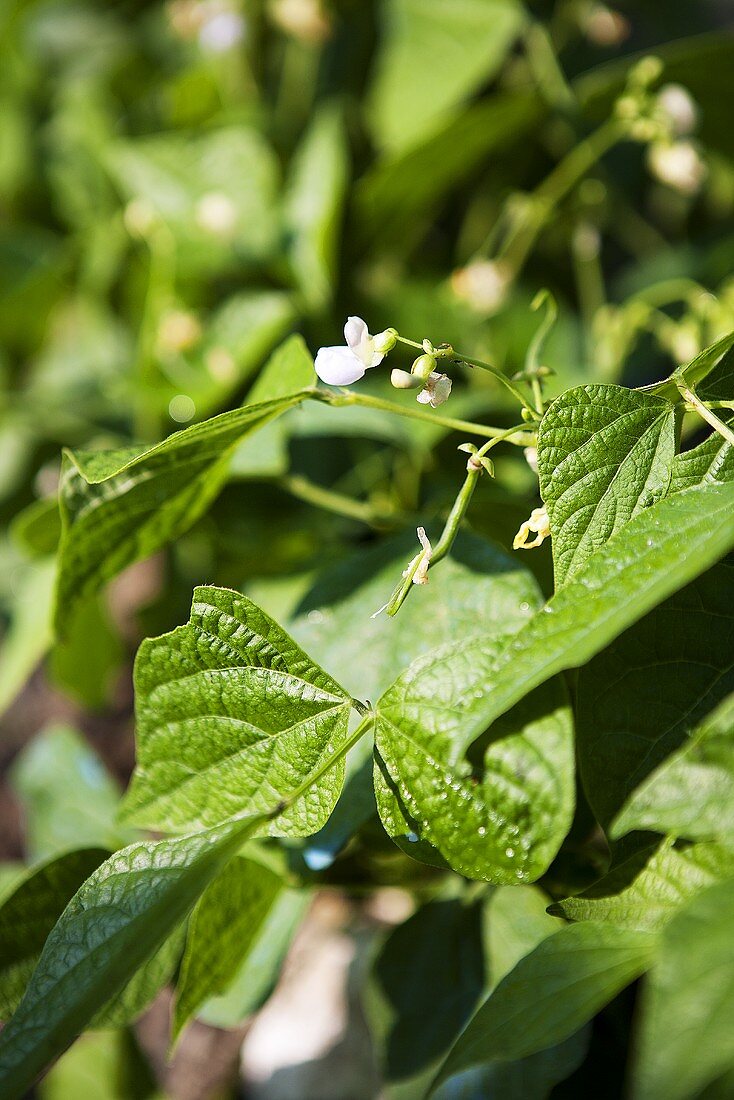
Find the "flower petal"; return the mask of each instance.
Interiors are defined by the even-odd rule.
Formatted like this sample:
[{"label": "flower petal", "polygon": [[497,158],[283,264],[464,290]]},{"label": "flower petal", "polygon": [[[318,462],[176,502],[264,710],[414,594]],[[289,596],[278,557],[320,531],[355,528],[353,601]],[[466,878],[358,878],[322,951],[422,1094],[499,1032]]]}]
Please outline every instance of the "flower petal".
[{"label": "flower petal", "polygon": [[366,366],[348,347],[337,346],[320,348],[315,359],[315,367],[318,377],[327,384],[341,386],[350,385],[364,376]]},{"label": "flower petal", "polygon": [[356,316],[349,316],[344,328],[344,335],[348,347],[357,353],[357,350],[363,342],[369,338],[368,326],[364,320]]}]

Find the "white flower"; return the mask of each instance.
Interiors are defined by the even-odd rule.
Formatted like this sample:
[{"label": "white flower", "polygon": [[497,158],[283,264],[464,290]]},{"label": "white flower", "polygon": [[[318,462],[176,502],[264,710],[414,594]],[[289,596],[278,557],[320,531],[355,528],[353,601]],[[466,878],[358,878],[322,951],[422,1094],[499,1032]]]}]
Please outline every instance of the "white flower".
[{"label": "white flower", "polygon": [[[513,541],[513,549],[532,549],[541,545],[545,538],[550,536],[550,530],[549,519],[546,507],[542,506],[533,510],[528,520],[523,523]],[[527,542],[531,533],[536,535],[532,542]]]},{"label": "white flower", "polygon": [[430,404],[431,408],[436,408],[445,402],[450,395],[452,384],[451,380],[447,375],[436,372],[431,372],[425,382],[424,387],[417,396],[417,401],[422,404]]},{"label": "white flower", "polygon": [[677,141],[671,144],[656,144],[650,147],[648,155],[648,163],[651,171],[655,177],[665,184],[685,195],[694,195],[700,187],[706,175],[706,167],[694,145],[688,141]]},{"label": "white flower", "polygon": [[474,260],[465,267],[455,270],[451,277],[451,286],[456,297],[465,302],[476,312],[488,315],[496,313],[504,303],[508,289],[508,278],[500,263],[484,260]]},{"label": "white flower", "polygon": [[657,98],[658,105],[666,117],[673,132],[678,136],[689,134],[695,129],[698,116],[698,110],[695,102],[685,87],[679,84],[668,84],[661,89]]},{"label": "white flower", "polygon": [[345,324],[344,331],[346,346],[323,347],[319,349],[315,361],[315,369],[320,379],[330,385],[344,386],[352,384],[362,378],[366,370],[381,364],[385,353],[376,350],[374,337],[370,336],[366,322],[358,317],[350,316]]},{"label": "white flower", "polygon": [[217,54],[225,52],[233,48],[243,40],[246,30],[245,20],[239,12],[212,4],[204,17],[198,36],[199,45],[206,52]]},{"label": "white flower", "polygon": [[238,218],[237,209],[234,203],[225,193],[218,191],[210,191],[201,196],[196,205],[195,212],[195,219],[198,226],[207,232],[217,236],[226,237],[231,236],[236,227]]}]

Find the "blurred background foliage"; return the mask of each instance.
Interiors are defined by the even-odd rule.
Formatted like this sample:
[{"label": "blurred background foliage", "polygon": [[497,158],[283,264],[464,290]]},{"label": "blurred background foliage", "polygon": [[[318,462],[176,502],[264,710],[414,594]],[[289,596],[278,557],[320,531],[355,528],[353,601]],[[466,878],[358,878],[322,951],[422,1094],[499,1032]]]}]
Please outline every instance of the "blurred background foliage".
[{"label": "blurred background foliage", "polygon": [[[355,651],[341,652],[344,629],[380,605],[411,545],[399,532],[444,517],[459,484],[463,463],[445,429],[362,410],[306,404],[241,447],[226,488],[208,514],[169,551],[117,580],[103,600],[89,600],[65,643],[53,645],[49,629],[61,448],[118,446],[150,440],[243,402],[269,354],[290,332],[302,332],[311,348],[339,342],[346,314],[364,315],[373,333],[392,325],[411,338],[447,341],[512,373],[520,371],[542,315],[529,308],[539,290],[551,289],[559,316],[542,349],[551,394],[584,380],[650,382],[734,326],[734,169],[732,4],[726,0],[631,0],[612,9],[589,0],[173,0],[4,0],[0,12],[0,706],[5,713],[2,760],[23,750],[3,791],[4,858],[37,860],[74,843],[121,844],[113,808],[132,765],[130,662],[139,638],[184,621],[193,584],[205,581],[242,588],[293,628],[318,659],[329,648],[374,695],[392,676],[391,650],[371,626]],[[633,62],[651,52],[663,62],[656,86],[683,86],[690,98],[677,160],[643,140],[611,140],[586,164],[583,154],[609,124]],[[537,501],[537,480],[520,452],[498,452],[495,481],[484,479],[469,514],[474,530],[505,545]],[[513,414],[493,379],[466,371],[446,413],[510,426]],[[357,854],[338,871],[343,879],[405,877],[380,854],[378,873]],[[537,226],[526,198],[559,174],[563,185]],[[351,832],[338,820],[319,851],[327,863]],[[378,370],[360,388],[402,402]],[[546,548],[523,560],[549,586]],[[87,738],[58,725],[26,744],[51,719],[76,724]],[[331,626],[318,618],[325,590],[335,609]],[[357,815],[379,851],[368,803]],[[410,620],[401,643],[413,655]]]}]

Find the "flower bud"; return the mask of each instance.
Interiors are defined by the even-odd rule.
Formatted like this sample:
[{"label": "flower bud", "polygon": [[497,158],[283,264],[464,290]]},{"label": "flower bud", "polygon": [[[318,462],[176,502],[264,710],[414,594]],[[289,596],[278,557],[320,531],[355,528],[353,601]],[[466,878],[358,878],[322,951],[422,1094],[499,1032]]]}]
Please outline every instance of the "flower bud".
[{"label": "flower bud", "polygon": [[648,154],[648,166],[655,177],[663,183],[685,195],[693,195],[698,191],[706,175],[706,167],[694,145],[688,141],[678,141],[669,145],[663,144],[652,145]]},{"label": "flower bud", "polygon": [[695,129],[698,117],[698,110],[696,104],[685,87],[679,84],[667,84],[660,91],[657,98],[657,105],[666,118],[674,135],[681,136],[689,134]]},{"label": "flower bud", "polygon": [[411,373],[422,382],[425,382],[428,378],[435,370],[437,364],[433,356],[426,353],[416,358],[411,368]]},{"label": "flower bud", "polygon": [[656,81],[661,76],[664,67],[661,59],[653,55],[650,55],[643,58],[634,65],[629,75],[629,82],[641,87],[648,87]]},{"label": "flower bud", "polygon": [[372,337],[374,348],[375,351],[384,355],[391,351],[396,345],[398,334],[394,328],[388,328]]},{"label": "flower bud", "polygon": [[397,389],[405,390],[417,388],[422,384],[420,379],[406,371],[396,368],[391,371],[390,381],[393,387]]}]

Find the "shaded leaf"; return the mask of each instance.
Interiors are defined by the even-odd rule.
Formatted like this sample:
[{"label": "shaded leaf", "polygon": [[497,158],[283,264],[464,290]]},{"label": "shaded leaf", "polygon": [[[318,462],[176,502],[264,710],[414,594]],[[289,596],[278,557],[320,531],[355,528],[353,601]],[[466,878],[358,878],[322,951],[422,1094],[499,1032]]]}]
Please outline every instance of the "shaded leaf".
[{"label": "shaded leaf", "polygon": [[226,479],[232,451],[244,436],[304,399],[302,393],[234,410],[176,433],[155,446],[141,451],[134,448],[109,452],[66,452],[62,475],[61,504],[63,529],[56,597],[56,623],[61,633],[78,597],[94,591],[128,565],[151,554],[190,527],[216,497]]},{"label": "shaded leaf", "polygon": [[619,637],[580,672],[577,691],[577,741],[582,778],[591,805],[601,824],[606,828],[638,785],[691,735],[696,726],[734,687],[734,565],[723,561],[674,595]]},{"label": "shaded leaf", "polygon": [[656,938],[649,934],[589,923],[569,926],[543,941],[511,971],[479,1009],[455,1044],[438,1074],[434,1087],[460,1071],[488,1063],[512,1061],[532,1055],[566,1039],[590,1019],[622,989],[640,975],[650,962]]},{"label": "shaded leaf", "polygon": [[70,902],[50,934],[24,996],[16,1012],[0,1036],[0,1084],[3,1096],[10,1100],[21,1097],[40,1072],[67,1047],[102,1007],[127,985],[132,974],[150,958],[191,909],[200,893],[251,833],[258,820],[241,819],[220,828],[181,838],[134,844],[116,853],[91,875]]},{"label": "shaded leaf", "polygon": [[632,1074],[632,1095],[635,1100],[688,1100],[700,1095],[702,1088],[734,1066],[734,958],[731,947],[734,922],[734,879],[710,887],[679,913],[663,932],[656,959],[643,991],[641,1021],[637,1054]]},{"label": "shaded leaf", "polygon": [[282,880],[269,869],[251,860],[239,857],[226,866],[208,887],[197,904],[190,920],[185,951],[177,987],[173,1029],[174,1038],[178,1035],[189,1019],[206,1000],[225,992],[255,943],[282,889]]},{"label": "shaded leaf", "polygon": [[17,1007],[49,934],[71,898],[82,884],[107,857],[109,853],[101,848],[86,848],[67,852],[31,870],[3,901],[0,907],[0,1020],[7,1021]]},{"label": "shaded leaf", "polygon": [[712,884],[734,873],[734,855],[721,845],[704,843],[677,847],[667,840],[651,852],[647,849],[628,858],[579,895],[566,899],[553,905],[550,911],[574,921],[608,922],[626,928],[655,931],[665,926],[688,900]]},{"label": "shaded leaf", "polygon": [[290,264],[301,292],[310,308],[318,310],[328,304],[332,296],[337,264],[339,225],[348,177],[347,137],[340,107],[328,105],[317,110],[295,154],[286,193],[284,214]]},{"label": "shaded leaf", "polygon": [[497,72],[523,23],[523,10],[512,0],[454,0],[449,10],[440,0],[383,0],[385,36],[369,98],[369,106],[373,130],[379,144],[393,148],[403,148],[413,144],[438,124],[472,92]]},{"label": "shaded leaf", "polygon": [[247,954],[231,973],[228,986],[221,995],[211,997],[197,1012],[197,1018],[214,1027],[227,1028],[236,1026],[261,1007],[275,987],[282,965],[295,933],[306,913],[312,899],[311,893],[306,888],[286,889],[281,890],[257,932]]},{"label": "shaded leaf", "polygon": [[[482,909],[480,904],[467,905],[457,899],[432,901],[421,907],[405,922],[390,934],[376,959],[372,976],[372,992],[375,1003],[371,1014],[384,1048],[383,1057],[386,1081],[407,1079],[436,1063],[456,1037],[475,1008],[484,986],[484,967],[482,945]],[[425,1012],[428,1002],[433,1011]]]},{"label": "shaded leaf", "polygon": [[76,730],[69,726],[53,725],[40,731],[17,758],[11,772],[12,785],[24,808],[26,820],[26,844],[32,859],[44,858],[74,846],[93,845],[114,849],[134,839],[115,822],[121,792],[96,755]]},{"label": "shaded leaf", "polygon": [[634,790],[610,830],[615,838],[634,829],[653,830],[693,840],[734,837],[734,694],[730,694],[716,709],[700,722],[687,741],[655,770]]},{"label": "shaded leaf", "polygon": [[43,657],[52,639],[51,616],[56,570],[54,562],[44,561],[30,566],[18,585],[13,601],[11,624],[1,643],[2,660],[0,664],[0,715],[4,712],[13,701]]}]

